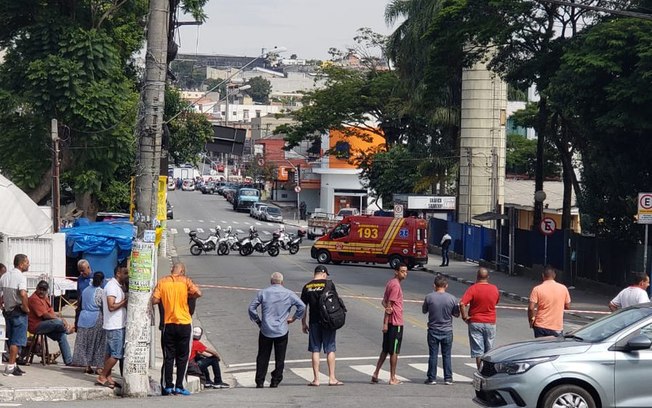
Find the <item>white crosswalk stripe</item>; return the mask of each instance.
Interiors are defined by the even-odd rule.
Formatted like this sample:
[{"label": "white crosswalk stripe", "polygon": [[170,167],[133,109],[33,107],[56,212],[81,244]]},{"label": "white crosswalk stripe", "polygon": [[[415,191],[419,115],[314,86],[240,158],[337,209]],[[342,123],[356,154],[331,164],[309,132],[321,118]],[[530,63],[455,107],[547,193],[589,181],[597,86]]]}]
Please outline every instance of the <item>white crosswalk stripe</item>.
[{"label": "white crosswalk stripe", "polygon": [[247,221],[244,221],[246,222],[242,222],[247,225],[251,225],[251,223]]},{"label": "white crosswalk stripe", "polygon": [[[427,371],[427,363],[411,363],[404,365],[406,363],[401,363],[398,370],[404,375],[396,378],[403,382],[409,382],[422,383],[426,378],[425,374]],[[353,375],[358,378],[362,372],[365,382],[371,379],[375,369],[375,365],[370,364],[366,365],[344,365],[340,362],[337,370],[338,378],[344,379],[344,382]],[[307,366],[301,367],[286,367],[284,383],[289,384],[295,384],[304,382],[311,382],[313,379],[313,370],[308,361]],[[239,371],[235,370],[228,373],[235,378],[238,387],[242,387],[251,388],[255,387],[255,370]],[[473,383],[470,377],[453,372],[453,383],[464,384]],[[320,371],[319,376],[319,383],[326,385],[328,382],[327,368],[324,361],[321,367],[324,371]],[[379,373],[379,379],[381,383],[387,383],[389,379],[389,371],[382,369]],[[468,366],[475,369],[475,364],[471,363],[466,363],[456,367],[460,368]],[[443,381],[441,367],[438,367],[438,382]],[[274,369],[274,362],[270,361],[269,371]],[[268,386],[268,382],[265,382],[265,386]],[[269,372],[267,377],[269,380]],[[407,376],[411,378],[403,377]]]},{"label": "white crosswalk stripe", "polygon": [[[352,365],[351,368],[364,374],[370,377],[372,376],[375,370],[375,365]],[[381,381],[388,382],[390,375],[389,371],[383,370],[381,369],[377,378]],[[404,377],[397,375],[396,377],[399,381],[406,382],[410,382],[410,380]]]},{"label": "white crosswalk stripe", "polygon": [[203,223],[204,223],[204,220],[198,220],[198,222]]},{"label": "white crosswalk stripe", "polygon": [[238,229],[235,231],[239,234],[243,234],[245,232],[243,230],[239,229]]},{"label": "white crosswalk stripe", "polygon": [[216,231],[216,229],[215,228],[211,228],[209,229],[210,233],[214,234]]},{"label": "white crosswalk stripe", "polygon": [[477,369],[477,365],[474,363],[465,363],[465,365],[474,369],[475,370]]},{"label": "white crosswalk stripe", "polygon": [[268,222],[267,224],[266,222],[267,226],[275,226],[275,224],[271,223]]},{"label": "white crosswalk stripe", "polygon": [[236,221],[232,221],[234,225],[235,224],[239,224],[240,223]]},{"label": "white crosswalk stripe", "polygon": [[[307,367],[305,368],[292,368],[289,370],[296,375],[304,379],[308,382],[313,381],[313,371],[311,367]],[[326,375],[320,372],[319,375],[319,382],[324,384],[328,383],[329,379],[328,375]]]},{"label": "white crosswalk stripe", "polygon": [[[470,378],[453,372],[453,381],[463,383],[472,383],[472,379]],[[427,363],[413,363],[408,365],[422,372],[427,373],[428,365]],[[443,379],[443,369],[440,364],[437,368],[437,377]]]},{"label": "white crosswalk stripe", "polygon": [[199,233],[204,233],[204,232],[203,228],[197,228],[196,232],[197,231]]},{"label": "white crosswalk stripe", "polygon": [[177,230],[176,228],[172,228],[169,230],[171,234],[177,234]]},{"label": "white crosswalk stripe", "polygon": [[184,233],[188,234],[190,231],[190,229],[188,228],[183,228]]},{"label": "white crosswalk stripe", "polygon": [[227,222],[228,221],[222,220],[221,219],[221,223],[226,224]]},{"label": "white crosswalk stripe", "polygon": [[268,231],[262,231],[263,234],[267,235],[271,235],[272,234]]},{"label": "white crosswalk stripe", "polygon": [[263,224],[260,222],[255,222],[255,224],[260,226]]}]

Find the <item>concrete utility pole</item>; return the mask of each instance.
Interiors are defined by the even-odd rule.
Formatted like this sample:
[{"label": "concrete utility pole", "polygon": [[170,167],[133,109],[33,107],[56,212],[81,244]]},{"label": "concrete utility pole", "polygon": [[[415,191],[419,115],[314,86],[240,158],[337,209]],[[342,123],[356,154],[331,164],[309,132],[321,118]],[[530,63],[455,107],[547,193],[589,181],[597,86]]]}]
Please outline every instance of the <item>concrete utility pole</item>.
[{"label": "concrete utility pole", "polygon": [[134,221],[138,228],[138,237],[133,249],[130,267],[129,296],[128,301],[124,375],[125,381],[124,394],[129,397],[146,397],[149,389],[148,368],[152,343],[150,309],[149,305],[153,283],[156,279],[156,258],[151,231],[156,229],[157,201],[160,163],[165,85],[167,69],[167,55],[169,12],[169,0],[149,0],[149,18],[147,26],[147,45],[145,78],[142,96],[142,108],[139,114],[137,126],[139,148],[137,158],[135,180],[135,200]]},{"label": "concrete utility pole", "polygon": [[53,154],[52,163],[52,209],[53,231],[54,233],[58,233],[60,228],[60,161],[59,157],[60,141],[58,134],[58,123],[57,119],[51,119],[51,128],[52,150]]}]

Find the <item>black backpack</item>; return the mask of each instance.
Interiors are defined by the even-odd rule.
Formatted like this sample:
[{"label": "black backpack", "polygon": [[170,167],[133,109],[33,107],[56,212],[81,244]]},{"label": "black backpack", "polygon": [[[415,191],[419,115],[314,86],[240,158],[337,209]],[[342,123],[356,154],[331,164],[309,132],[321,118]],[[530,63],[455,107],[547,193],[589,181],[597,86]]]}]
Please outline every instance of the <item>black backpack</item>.
[{"label": "black backpack", "polygon": [[343,301],[339,297],[332,283],[332,281],[328,280],[319,298],[320,325],[325,329],[336,330],[344,326],[347,311]]}]

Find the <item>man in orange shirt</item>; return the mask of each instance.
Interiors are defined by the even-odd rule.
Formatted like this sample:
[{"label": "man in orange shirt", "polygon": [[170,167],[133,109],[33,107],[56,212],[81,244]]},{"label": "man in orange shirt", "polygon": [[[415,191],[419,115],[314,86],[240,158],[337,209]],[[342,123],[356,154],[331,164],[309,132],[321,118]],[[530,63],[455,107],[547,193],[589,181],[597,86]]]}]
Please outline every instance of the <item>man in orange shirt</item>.
[{"label": "man in orange shirt", "polygon": [[529,298],[528,315],[530,327],[533,329],[535,338],[537,337],[552,336],[559,337],[563,335],[563,320],[564,310],[570,309],[571,298],[566,286],[556,282],[556,270],[551,266],[547,266],[542,274],[543,282],[533,288]]},{"label": "man in orange shirt", "polygon": [[[153,304],[163,303],[164,313],[164,324],[162,338],[162,342],[164,358],[164,386],[163,395],[190,395],[189,391],[184,388],[183,383],[189,358],[192,333],[192,319],[189,309],[188,298],[197,298],[201,296],[201,292],[191,279],[185,276],[185,265],[181,263],[175,263],[172,268],[171,274],[159,280],[153,294],[152,299]],[[176,383],[173,382],[173,369],[176,361],[177,371]]]}]

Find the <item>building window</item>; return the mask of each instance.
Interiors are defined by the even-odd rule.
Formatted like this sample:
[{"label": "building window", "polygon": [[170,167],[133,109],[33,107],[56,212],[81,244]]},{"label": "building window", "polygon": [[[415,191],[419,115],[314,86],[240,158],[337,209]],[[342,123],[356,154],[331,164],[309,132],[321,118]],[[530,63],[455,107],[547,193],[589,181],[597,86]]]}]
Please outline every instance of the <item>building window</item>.
[{"label": "building window", "polygon": [[249,110],[245,109],[243,112],[243,120],[248,121],[249,119]]},{"label": "building window", "polygon": [[261,110],[257,110],[255,111],[256,113],[256,118],[260,118],[261,116]]}]

